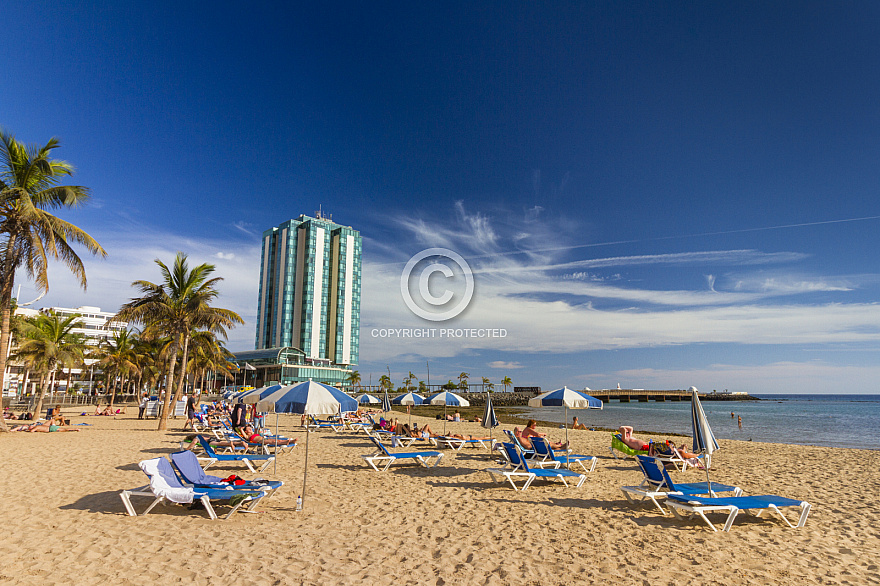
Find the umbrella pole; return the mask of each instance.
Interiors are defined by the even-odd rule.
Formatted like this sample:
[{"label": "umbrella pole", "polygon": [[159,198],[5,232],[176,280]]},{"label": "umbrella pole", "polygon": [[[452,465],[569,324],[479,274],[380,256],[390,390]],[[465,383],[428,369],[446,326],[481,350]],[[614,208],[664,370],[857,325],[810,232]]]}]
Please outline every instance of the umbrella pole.
[{"label": "umbrella pole", "polygon": [[447,406],[445,402],[444,403],[444,428],[443,435],[446,436],[446,431],[447,413]]},{"label": "umbrella pole", "polygon": [[307,428],[306,443],[306,449],[304,469],[303,488],[302,492],[303,508],[305,508],[305,501],[306,487],[307,475],[308,455],[309,451],[308,449],[310,432]]},{"label": "umbrella pole", "polygon": [[275,435],[276,441],[276,446],[275,453],[276,457],[274,461],[274,467],[273,474],[277,476],[277,449],[278,449],[277,445],[279,429],[279,416],[276,410],[276,431]]},{"label": "umbrella pole", "polygon": [[568,444],[569,440],[568,438],[567,417],[567,406],[565,406],[564,409],[564,416],[565,436],[566,448],[568,448]]}]

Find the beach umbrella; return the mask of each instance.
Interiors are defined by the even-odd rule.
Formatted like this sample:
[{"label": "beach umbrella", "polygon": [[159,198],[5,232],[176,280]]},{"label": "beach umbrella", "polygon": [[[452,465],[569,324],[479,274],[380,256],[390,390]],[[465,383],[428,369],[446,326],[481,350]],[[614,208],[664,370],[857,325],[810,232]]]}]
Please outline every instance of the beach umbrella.
[{"label": "beach umbrella", "polygon": [[487,392],[486,403],[481,424],[481,426],[490,430],[490,438],[491,436],[494,444],[493,429],[499,425],[492,403],[490,393]]},{"label": "beach umbrella", "polygon": [[562,406],[566,409],[564,419],[566,443],[568,443],[567,412],[568,408],[577,409],[603,409],[603,402],[582,392],[563,387],[563,388],[541,394],[529,400],[529,407],[536,407]]},{"label": "beach umbrella", "polygon": [[[425,402],[424,397],[412,392],[408,392],[391,400],[391,403],[395,405],[404,405],[410,407],[423,404]],[[409,408],[409,424],[411,428],[411,411]]]},{"label": "beach umbrella", "polygon": [[459,395],[448,391],[442,391],[431,396],[426,399],[426,402],[432,405],[444,405],[444,436],[446,432],[447,412],[447,406],[452,405],[462,407],[466,407],[470,405],[468,401]]},{"label": "beach umbrella", "polygon": [[279,390],[283,386],[279,384],[269,386],[265,386],[258,389],[250,390],[245,392],[237,398],[237,402],[245,404],[256,404],[263,398]]},{"label": "beach umbrella", "polygon": [[709,425],[708,421],[699,399],[697,387],[689,387],[692,394],[691,414],[692,418],[693,442],[692,447],[694,453],[702,453],[707,456],[704,466],[706,471],[708,488],[711,494],[711,483],[709,477],[709,471],[712,453],[720,448]]},{"label": "beach umbrella", "polygon": [[391,411],[391,403],[388,394],[387,389],[385,389],[384,394],[382,401],[382,408],[383,412],[387,414],[387,412]]},{"label": "beach umbrella", "polygon": [[377,397],[367,394],[363,394],[355,398],[359,404],[379,404],[381,401]]},{"label": "beach umbrella", "polygon": [[[274,411],[276,415],[276,422],[278,413],[295,413],[305,415],[330,415],[356,411],[358,407],[357,401],[338,389],[319,383],[308,381],[296,385],[283,387],[263,398],[257,405],[258,409],[265,412]],[[306,492],[310,430],[306,428],[306,439],[303,487],[302,498],[304,507]]]}]

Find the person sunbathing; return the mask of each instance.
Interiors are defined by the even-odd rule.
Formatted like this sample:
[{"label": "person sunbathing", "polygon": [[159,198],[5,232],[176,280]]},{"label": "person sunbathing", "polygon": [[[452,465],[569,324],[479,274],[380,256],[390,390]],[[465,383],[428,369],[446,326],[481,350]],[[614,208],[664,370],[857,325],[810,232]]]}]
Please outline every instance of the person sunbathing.
[{"label": "person sunbathing", "polygon": [[699,454],[688,452],[683,444],[677,447],[673,442],[667,442],[672,451],[675,453],[689,464],[695,467],[703,467],[699,459]]},{"label": "person sunbathing", "polygon": [[[212,448],[222,447],[241,448],[248,448],[246,442],[239,440],[240,441],[228,440],[220,440],[213,438],[207,438]],[[181,448],[185,443],[190,445],[184,449],[193,450],[201,445],[196,435],[187,435],[181,443]]]},{"label": "person sunbathing", "polygon": [[578,430],[576,429],[586,430],[587,428],[584,424],[580,423],[579,423],[577,415],[573,417],[572,429]]},{"label": "person sunbathing", "polygon": [[622,426],[619,428],[620,434],[620,438],[623,443],[634,450],[645,451],[649,450],[650,445],[642,440],[636,438],[632,435],[633,431],[633,427],[629,426]]},{"label": "person sunbathing", "polygon": [[64,428],[52,422],[52,420],[47,420],[45,421],[29,425],[18,426],[10,431],[40,432],[74,431],[78,433],[79,429],[68,428]]},{"label": "person sunbathing", "polygon": [[296,439],[282,439],[271,437],[265,437],[256,432],[251,425],[246,425],[243,429],[240,435],[252,444],[273,445],[285,445],[296,444]]},{"label": "person sunbathing", "polygon": [[[548,435],[537,431],[537,422],[534,420],[529,420],[526,427],[520,432],[518,437],[524,448],[529,449],[533,449],[531,442],[530,437],[537,437],[546,438]],[[558,442],[552,442],[546,441],[552,450],[566,450],[568,447],[568,443]],[[518,428],[514,428],[514,433],[516,436]]]}]

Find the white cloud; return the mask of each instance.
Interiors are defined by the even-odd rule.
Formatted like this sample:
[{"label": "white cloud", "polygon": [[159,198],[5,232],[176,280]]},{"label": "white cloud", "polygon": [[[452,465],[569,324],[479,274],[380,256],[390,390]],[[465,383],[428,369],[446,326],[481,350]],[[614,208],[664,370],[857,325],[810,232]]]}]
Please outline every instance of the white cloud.
[{"label": "white cloud", "polygon": [[[529,354],[654,347],[709,343],[804,345],[808,344],[873,343],[880,339],[880,305],[873,303],[797,303],[789,299],[784,305],[772,298],[820,292],[849,292],[851,278],[795,276],[778,267],[772,275],[743,273],[743,267],[787,266],[810,258],[799,252],[764,253],[758,250],[717,250],[570,260],[558,257],[573,246],[545,247],[508,255],[503,247],[523,246],[517,239],[522,226],[507,226],[510,236],[498,233],[483,216],[470,218],[460,204],[457,224],[437,227],[423,220],[404,219],[399,222],[419,244],[441,245],[459,252],[483,251],[467,257],[475,273],[476,291],[468,309],[452,321],[438,324],[421,321],[407,310],[399,293],[401,245],[393,258],[364,257],[363,284],[361,354],[363,360],[391,360],[400,355],[450,357],[475,351],[519,352]],[[372,327],[503,328],[508,332],[505,338],[442,339],[438,338],[373,340],[369,333]],[[624,278],[617,269],[642,265],[661,272],[667,267],[694,267],[694,289],[666,289],[645,287],[646,283]],[[742,274],[724,278],[724,283],[739,283],[739,287],[723,287],[722,279],[706,275],[705,266],[737,266]],[[591,268],[591,273],[555,274],[559,269]],[[485,234],[473,239],[474,225]]]},{"label": "white cloud", "polygon": [[486,364],[491,368],[498,369],[520,369],[525,367],[521,363],[514,361],[511,362],[507,361],[493,361]]},{"label": "white cloud", "polygon": [[[121,305],[140,293],[131,284],[134,280],[160,281],[160,274],[155,258],[169,265],[178,251],[187,253],[190,267],[205,262],[216,265],[215,275],[225,279],[217,286],[221,294],[216,301],[216,306],[231,309],[240,314],[246,323],[230,331],[227,345],[231,350],[253,349],[260,256],[258,242],[241,241],[235,252],[217,253],[218,249],[230,250],[230,238],[211,240],[197,240],[140,226],[136,231],[92,233],[109,254],[105,260],[82,256],[88,280],[88,291],[83,291],[67,269],[57,263],[52,263],[49,268],[50,291],[33,307],[76,307],[84,305],[98,306],[105,311],[117,311]],[[21,271],[17,276],[16,283],[21,285],[21,299],[29,301],[38,295],[34,286]]]}]

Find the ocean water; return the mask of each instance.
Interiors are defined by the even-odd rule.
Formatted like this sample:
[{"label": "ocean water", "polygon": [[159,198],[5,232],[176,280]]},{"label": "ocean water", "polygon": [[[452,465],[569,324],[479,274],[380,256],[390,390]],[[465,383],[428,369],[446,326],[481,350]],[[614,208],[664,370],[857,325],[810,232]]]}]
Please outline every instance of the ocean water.
[{"label": "ocean water", "polygon": [[[755,394],[761,401],[701,401],[716,438],[737,440],[880,450],[880,395],[827,395]],[[577,414],[580,422],[588,426],[612,428],[627,424],[635,428],[637,437],[648,439],[653,434],[673,433],[691,436],[690,402],[672,402],[622,403],[611,401],[605,403],[603,410],[568,410],[568,421]],[[521,417],[563,423],[564,409],[560,408],[531,409]],[[739,430],[736,417],[731,418],[731,411],[742,418],[743,427]]]}]

